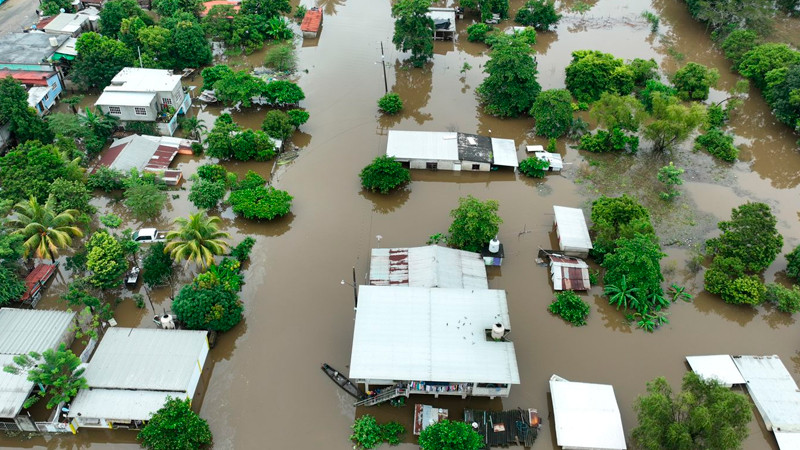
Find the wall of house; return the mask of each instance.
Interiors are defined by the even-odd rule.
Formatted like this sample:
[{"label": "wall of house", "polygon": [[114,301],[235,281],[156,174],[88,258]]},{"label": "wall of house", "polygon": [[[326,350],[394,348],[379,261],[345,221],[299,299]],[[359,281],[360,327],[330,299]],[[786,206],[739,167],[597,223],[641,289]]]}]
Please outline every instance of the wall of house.
[{"label": "wall of house", "polygon": [[178,82],[172,91],[161,91],[157,92],[157,100],[159,107],[167,106],[171,106],[177,110],[181,107],[182,102],[184,101],[184,97],[181,84]]},{"label": "wall of house", "polygon": [[409,167],[412,169],[427,169],[427,163],[436,163],[437,165],[436,170],[456,170],[454,166],[454,162],[452,161],[423,160],[409,160]]},{"label": "wall of house", "polygon": [[[484,162],[466,161],[466,160],[461,162],[461,171],[490,171],[490,164]],[[474,168],[475,165],[478,168]]]},{"label": "wall of house", "polygon": [[134,106],[119,106],[120,110],[119,114],[111,112],[110,107],[105,105],[98,106],[103,112],[119,118],[122,121],[155,121],[157,116],[157,112],[155,99],[149,106],[145,107],[146,113],[145,115],[136,114]]},{"label": "wall of house", "polygon": [[202,373],[202,370],[206,362],[207,357],[209,349],[208,342],[206,338],[206,344],[203,349],[195,365],[194,370],[186,389],[187,394],[190,399],[193,397]]},{"label": "wall of house", "polygon": [[48,110],[55,104],[56,100],[62,91],[63,87],[59,78],[57,74],[54,74],[51,78],[47,80],[48,86],[50,89],[47,96],[42,100],[42,104],[43,104],[46,110]]},{"label": "wall of house", "polygon": [[500,385],[489,387],[483,386],[482,387],[480,383],[476,383],[472,390],[472,396],[481,396],[494,398],[495,397],[508,397],[510,390],[510,385]]}]

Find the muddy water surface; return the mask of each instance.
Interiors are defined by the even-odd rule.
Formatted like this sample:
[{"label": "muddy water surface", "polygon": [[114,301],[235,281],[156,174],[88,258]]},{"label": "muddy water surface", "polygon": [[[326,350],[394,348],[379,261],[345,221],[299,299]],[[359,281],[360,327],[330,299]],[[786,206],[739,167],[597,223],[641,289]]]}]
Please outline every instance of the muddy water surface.
[{"label": "muddy water surface", "polygon": [[[475,400],[477,406],[537,408],[546,420],[536,447],[556,449],[547,380],[554,373],[571,380],[613,384],[627,432],[637,425],[632,403],[653,377],[666,376],[675,387],[686,370],[686,354],[777,354],[800,381],[800,357],[795,320],[767,307],[747,309],[733,307],[701,292],[693,303],[672,306],[669,325],[651,335],[631,328],[596,288],[586,299],[593,306],[587,327],[572,328],[545,311],[552,297],[546,269],[534,265],[536,249],[551,247],[552,205],[585,206],[597,195],[634,191],[652,208],[669,257],[664,263],[667,281],[685,285],[695,294],[702,290],[702,274],[687,269],[691,246],[713,235],[716,221],[727,218],[731,209],[747,200],[766,201],[774,208],[788,250],[800,242],[797,208],[800,161],[792,134],[775,121],[755,90],[731,122],[744,160],[733,165],[714,162],[708,155],[690,152],[690,144],[669,156],[650,155],[645,147],[636,158],[586,156],[558,142],[569,166],[563,175],[533,182],[509,172],[461,173],[414,171],[407,190],[385,197],[362,191],[356,174],[371,160],[385,151],[387,129],[458,130],[514,139],[518,143],[543,143],[529,136],[530,119],[500,120],[482,115],[474,94],[487,58],[485,45],[467,42],[464,30],[475,18],[458,21],[459,39],[457,43],[436,43],[434,62],[423,69],[409,69],[391,43],[390,2],[367,0],[319,1],[326,15],[322,37],[299,47],[299,82],[308,97],[302,104],[312,117],[292,143],[300,147],[300,158],[277,171],[272,183],[295,196],[292,215],[264,225],[236,219],[230,210],[217,211],[236,242],[248,234],[257,237],[242,296],[246,306],[245,321],[223,337],[210,355],[204,385],[194,402],[211,425],[218,449],[350,449],[349,426],[357,413],[350,398],[332,384],[317,368],[323,361],[347,372],[353,332],[352,290],[340,284],[355,266],[360,282],[367,271],[370,247],[423,245],[429,235],[448,230],[448,213],[463,195],[497,199],[504,222],[499,233],[507,253],[503,268],[490,270],[490,288],[507,290],[521,382],[504,401]],[[584,15],[566,10],[557,31],[541,34],[536,45],[542,88],[564,87],[564,69],[574,49],[598,49],[625,58],[655,58],[667,75],[691,60],[718,67],[723,76],[711,100],[721,101],[738,78],[678,0],[620,2],[600,0]],[[82,430],[76,438],[1,439],[3,446],[62,448],[136,448],[134,433]],[[682,198],[667,206],[651,196],[654,173],[667,159],[688,169]],[[381,117],[376,110],[376,101],[384,92],[379,41],[383,41],[389,88],[402,96],[406,105],[401,117]],[[163,217],[145,225],[166,227],[174,217],[192,212],[187,185],[173,193]],[[122,326],[150,326],[152,311],[123,300],[116,313]],[[759,419],[753,421],[745,449],[775,448],[775,441]],[[257,129],[266,110],[231,111],[238,123]],[[386,407],[368,410],[382,418],[409,422],[411,410]],[[272,171],[272,163],[228,164],[228,168],[241,174],[252,169],[266,176]],[[168,309],[171,291],[166,287],[151,293],[154,310]],[[68,281],[66,271],[49,290],[45,305],[58,306],[56,299]],[[653,35],[640,13],[648,9],[662,16],[660,32]],[[126,216],[123,205],[105,197],[95,200],[100,210]],[[192,109],[210,126],[222,109],[195,105]],[[187,174],[204,161],[202,157],[181,157],[179,164]],[[767,282],[780,276],[786,262],[780,257],[766,275]],[[238,59],[244,65],[259,66],[264,52]],[[175,286],[192,279],[193,267],[182,269]],[[442,401],[455,416],[462,404],[452,400]],[[142,224],[128,219],[126,226],[137,227]],[[473,69],[459,72],[466,61]],[[512,12],[523,3],[514,0]]]}]

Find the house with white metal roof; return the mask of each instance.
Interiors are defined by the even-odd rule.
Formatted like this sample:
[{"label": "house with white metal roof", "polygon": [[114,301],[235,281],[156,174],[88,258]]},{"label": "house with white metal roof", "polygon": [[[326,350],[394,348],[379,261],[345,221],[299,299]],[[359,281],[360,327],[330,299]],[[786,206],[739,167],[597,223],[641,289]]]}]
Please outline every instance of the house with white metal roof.
[{"label": "house with white metal roof", "polygon": [[[32,351],[41,353],[49,349],[55,349],[61,344],[70,345],[75,335],[71,330],[75,313],[60,311],[0,308],[0,366],[13,364],[13,358],[18,355],[26,354]],[[11,374],[0,370],[0,420],[3,424],[2,428],[7,430],[30,429],[33,425],[29,417],[19,415],[24,403],[34,388],[34,383],[27,380],[26,374]],[[35,426],[32,431],[36,431]]]},{"label": "house with white metal roof", "polygon": [[117,428],[138,428],[163,406],[168,397],[193,399],[209,349],[206,331],[172,330],[149,328],[120,328],[114,327],[107,330],[90,361],[84,374],[90,388],[81,390],[72,401],[68,415],[74,427]]},{"label": "house with white metal roof", "polygon": [[426,15],[434,21],[434,40],[454,40],[457,34],[456,31],[456,12],[454,8],[430,7]]},{"label": "house with white metal roof", "polygon": [[686,359],[692,371],[707,380],[717,380],[721,386],[730,387],[734,385],[745,384],[746,382],[730,355],[703,355],[701,356],[687,356]]},{"label": "house with white metal roof", "polygon": [[191,99],[188,93],[182,87],[180,75],[174,75],[168,70],[128,67],[122,69],[112,80],[110,85],[105,88],[95,104],[104,113],[117,117],[123,122],[133,121],[156,122],[157,127],[162,134],[171,136],[177,127],[177,116],[185,113],[191,105]]},{"label": "house with white metal roof", "polygon": [[77,37],[84,32],[89,31],[96,31],[99,16],[92,16],[80,13],[75,14],[71,13],[61,13],[54,18],[44,27],[43,31],[48,34],[65,35],[73,37]]},{"label": "house with white metal roof", "polygon": [[536,158],[543,161],[547,161],[549,164],[547,171],[554,172],[560,172],[563,168],[563,159],[561,154],[552,152],[545,151],[542,145],[528,145],[526,148],[526,152]]},{"label": "house with white metal roof", "polygon": [[493,138],[457,132],[438,132],[390,130],[388,134],[386,155],[392,157],[401,162],[408,162],[410,169],[435,169],[459,171],[488,171],[493,167],[509,167],[516,168],[518,164],[516,145],[512,139]]},{"label": "house with white metal roof", "polygon": [[140,174],[146,173],[155,174],[157,178],[169,185],[177,185],[182,178],[182,172],[178,169],[170,169],[171,164],[178,153],[192,153],[191,146],[194,141],[168,136],[131,135],[113,141],[109,148],[102,155],[94,171],[103,166],[126,173],[134,169],[138,170]]},{"label": "house with white metal roof", "polygon": [[627,449],[620,413],[612,385],[572,382],[553,374],[549,382],[553,406],[553,412],[557,444],[565,449],[623,450]]},{"label": "house with white metal roof", "polygon": [[560,249],[565,255],[586,258],[590,250],[593,248],[587,224],[582,210],[578,208],[572,208],[560,206],[553,206],[554,212],[554,227],[557,234]]},{"label": "house with white metal roof", "polygon": [[480,254],[440,246],[433,245],[424,247],[404,248],[372,248],[370,264],[369,284],[376,286],[404,286],[434,288],[489,289],[484,261]]},{"label": "house with white metal roof", "polygon": [[[402,386],[405,395],[416,394],[503,397],[509,396],[511,386],[520,382],[514,344],[505,339],[505,333],[511,328],[505,291],[486,289],[462,289],[380,286],[360,286],[356,315],[350,366],[350,378],[369,389],[373,386]],[[492,339],[492,330],[498,330],[498,340]]]}]

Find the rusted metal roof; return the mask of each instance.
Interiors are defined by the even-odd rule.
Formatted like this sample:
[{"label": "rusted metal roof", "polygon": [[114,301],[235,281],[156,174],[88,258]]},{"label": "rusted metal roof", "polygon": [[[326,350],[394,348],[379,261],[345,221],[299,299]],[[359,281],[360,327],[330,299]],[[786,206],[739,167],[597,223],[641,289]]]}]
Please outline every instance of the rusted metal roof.
[{"label": "rusted metal roof", "polygon": [[26,292],[20,300],[21,302],[25,302],[35,294],[50,278],[55,273],[56,266],[52,264],[42,264],[35,267],[25,279],[26,287]]},{"label": "rusted metal roof", "polygon": [[214,1],[203,2],[204,10],[200,15],[203,17],[209,14],[211,10],[214,6],[223,5],[228,5],[233,7],[234,11],[239,11],[240,7],[240,2],[231,0],[212,0]]},{"label": "rusted metal roof", "polygon": [[13,77],[17,81],[25,85],[46,86],[48,85],[47,80],[56,74],[55,72],[49,71],[22,71],[0,70],[0,78],[5,78],[9,76]]},{"label": "rusted metal roof", "polygon": [[409,248],[380,248],[372,250],[370,266],[370,284],[380,286],[398,286],[479,289],[488,289],[488,284],[485,265],[480,254],[436,246]]},{"label": "rusted metal roof", "polygon": [[310,8],[306,13],[302,21],[301,26],[301,31],[305,32],[314,33],[318,32],[321,26],[323,20],[323,16],[322,11],[317,8]]},{"label": "rusted metal roof", "polygon": [[554,286],[554,290],[559,291],[563,290],[584,291],[589,290],[591,287],[589,276],[588,264],[577,258],[550,255],[551,278]]}]

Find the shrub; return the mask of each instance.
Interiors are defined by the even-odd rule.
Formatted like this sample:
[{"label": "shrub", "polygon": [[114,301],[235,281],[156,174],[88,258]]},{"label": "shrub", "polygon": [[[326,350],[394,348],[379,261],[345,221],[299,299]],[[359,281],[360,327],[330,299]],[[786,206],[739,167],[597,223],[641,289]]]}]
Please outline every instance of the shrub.
[{"label": "shrub", "polygon": [[138,219],[145,219],[159,217],[167,199],[167,194],[153,184],[145,182],[136,182],[128,186],[124,192],[125,200],[125,205],[130,209],[132,214]]},{"label": "shrub", "polygon": [[208,287],[200,287],[196,281],[183,287],[173,302],[172,308],[180,321],[189,329],[206,330],[212,330],[222,332],[227,331],[240,322],[242,318],[243,306],[236,293],[219,284]]},{"label": "shrub", "polygon": [[401,163],[397,161],[392,157],[382,155],[375,158],[372,163],[363,168],[360,174],[361,184],[366,189],[383,194],[386,194],[406,183],[411,179],[409,170],[403,167]]},{"label": "shrub", "polygon": [[610,131],[603,130],[599,130],[594,134],[589,133],[581,136],[580,142],[578,146],[579,149],[589,151],[595,153],[601,153],[615,151],[627,151],[635,154],[638,150],[639,140],[637,136],[627,134],[619,128],[615,128]]},{"label": "shrub", "polygon": [[267,103],[280,106],[289,105],[293,105],[298,103],[305,98],[305,95],[301,88],[296,84],[292,82],[283,80],[277,80],[267,84],[262,95],[267,99]]},{"label": "shrub", "polygon": [[144,283],[151,288],[167,283],[172,275],[174,267],[174,262],[169,253],[165,252],[165,243],[158,242],[150,245],[145,256],[142,261],[142,278]]},{"label": "shrub", "polygon": [[715,157],[727,162],[735,162],[738,156],[738,150],[733,144],[734,139],[732,135],[727,134],[719,128],[713,127],[704,134],[697,136],[695,140],[695,149],[701,149],[706,151]]},{"label": "shrub", "polygon": [[800,282],[800,244],[796,248],[786,255],[787,262],[786,275],[795,280]]},{"label": "shrub", "polygon": [[118,228],[122,223],[122,219],[118,216],[114,214],[108,214],[100,217],[99,219],[102,224],[109,228]]},{"label": "shrub", "polygon": [[294,17],[297,19],[303,19],[307,11],[307,8],[303,5],[298,5],[295,10]]},{"label": "shrub", "polygon": [[497,235],[502,219],[498,216],[499,204],[496,200],[489,200],[482,202],[473,196],[469,195],[459,199],[459,206],[451,211],[450,216],[454,219],[449,228],[448,243],[459,249],[475,252],[479,250]]},{"label": "shrub", "polygon": [[794,285],[792,289],[789,289],[779,284],[771,283],[766,286],[765,300],[770,303],[774,303],[779,311],[791,314],[800,312],[800,287]]},{"label": "shrub", "polygon": [[251,251],[256,242],[254,238],[248,236],[241,242],[231,250],[231,255],[235,258],[241,263],[245,262],[249,257]]},{"label": "shrub", "polygon": [[188,198],[198,209],[211,209],[216,208],[225,195],[227,190],[226,186],[224,181],[210,181],[202,179],[197,179],[192,185]]},{"label": "shrub", "polygon": [[709,93],[709,89],[716,84],[720,76],[718,70],[704,66],[704,65],[691,62],[676,72],[672,78],[672,82],[677,90],[679,98],[683,100],[707,100]]},{"label": "shrub", "polygon": [[70,209],[74,209],[86,213],[94,213],[96,210],[89,202],[91,198],[91,194],[84,183],[80,181],[72,181],[61,178],[57,178],[50,186],[49,192],[54,202],[54,211],[58,213]]},{"label": "shrub", "polygon": [[519,171],[529,177],[536,178],[544,178],[546,171],[550,166],[549,161],[540,159],[532,156],[524,160],[519,163]]},{"label": "shrub", "polygon": [[581,326],[586,325],[586,320],[590,311],[590,306],[571,290],[556,293],[556,299],[547,307],[550,312],[559,316],[566,321],[576,326]]},{"label": "shrub", "polygon": [[215,182],[220,181],[227,182],[227,173],[226,169],[222,166],[217,164],[206,164],[198,167],[197,172],[198,177],[204,180]]},{"label": "shrub", "polygon": [[713,259],[711,266],[704,274],[704,288],[710,293],[720,295],[726,290],[728,285],[732,280],[740,277],[745,274],[745,265],[737,258],[720,256]]},{"label": "shrub", "polygon": [[136,134],[145,135],[159,135],[155,121],[153,122],[128,121],[125,126],[125,130]]},{"label": "shrub", "polygon": [[494,27],[484,23],[476,23],[467,27],[468,39],[471,42],[485,42],[488,33],[494,30]]},{"label": "shrub", "polygon": [[354,433],[350,436],[350,440],[354,441],[358,447],[365,449],[371,449],[380,445],[383,441],[383,434],[380,426],[374,417],[368,414],[366,414],[355,420],[355,421],[351,427]]},{"label": "shrub", "polygon": [[294,130],[294,126],[289,115],[283,111],[277,110],[272,110],[267,113],[262,125],[262,129],[269,137],[283,141],[291,137]]},{"label": "shrub", "polygon": [[265,220],[271,220],[288,214],[291,208],[291,204],[293,197],[285,191],[276,189],[271,186],[265,188],[264,186],[254,188],[237,190],[232,192],[229,198],[229,202],[232,206],[234,213],[248,219]]},{"label": "shrub", "polygon": [[707,125],[709,129],[720,128],[727,122],[728,118],[728,111],[720,105],[716,104],[712,104],[707,107]]},{"label": "shrub", "polygon": [[673,88],[660,82],[659,80],[650,80],[646,81],[644,89],[639,93],[639,97],[647,112],[652,112],[653,104],[653,96],[655,93],[659,93],[666,97],[674,96],[677,95],[677,91]]},{"label": "shrub", "polygon": [[557,138],[567,133],[572,122],[573,116],[571,99],[571,94],[566,89],[555,89],[542,91],[537,97],[530,112],[535,121],[536,134],[550,138]]},{"label": "shrub", "polygon": [[396,114],[402,110],[403,106],[402,100],[398,94],[392,92],[385,95],[378,100],[378,105],[380,110],[387,114],[392,115]]},{"label": "shrub", "polygon": [[475,431],[467,423],[460,421],[450,421],[446,419],[429,426],[422,431],[419,437],[419,444],[422,450],[442,450],[446,449],[461,450],[477,450],[485,447],[482,436]]},{"label": "shrub", "polygon": [[266,52],[265,61],[265,66],[281,71],[293,72],[296,67],[297,60],[294,47],[290,44],[280,44],[271,48]]},{"label": "shrub", "polygon": [[657,176],[658,180],[663,184],[667,190],[660,193],[660,197],[665,200],[670,200],[681,194],[675,187],[684,183],[680,176],[684,173],[684,169],[673,166],[675,165],[671,161],[670,164],[659,169]]},{"label": "shrub", "polygon": [[765,300],[766,290],[765,286],[758,277],[751,275],[747,275],[734,279],[721,294],[721,298],[727,303],[732,304],[746,304],[754,306],[761,304]]},{"label": "shrub", "polygon": [[212,435],[207,422],[196,414],[191,408],[189,399],[181,399],[168,397],[163,407],[157,411],[137,435],[137,439],[141,441],[143,447],[152,450],[191,450],[204,448],[210,445],[212,441]]},{"label": "shrub", "polygon": [[292,109],[287,112],[288,116],[289,116],[290,122],[295,128],[299,128],[303,124],[307,122],[310,116],[308,112],[300,109]]},{"label": "shrub", "polygon": [[757,273],[763,271],[773,262],[783,245],[783,238],[776,228],[777,221],[769,206],[763,203],[747,203],[732,210],[730,221],[719,222],[718,226],[722,233],[719,237],[710,239],[706,243],[709,254],[717,256],[736,257],[745,265],[746,270],[752,273]]},{"label": "shrub", "polygon": [[124,188],[127,175],[120,171],[101,166],[97,171],[89,176],[87,180],[87,187],[94,189],[100,189],[106,192],[110,192],[114,190],[120,190]]},{"label": "shrub", "polygon": [[556,11],[553,0],[529,0],[516,14],[515,21],[525,26],[531,26],[538,30],[547,30],[559,21],[561,17]]}]

